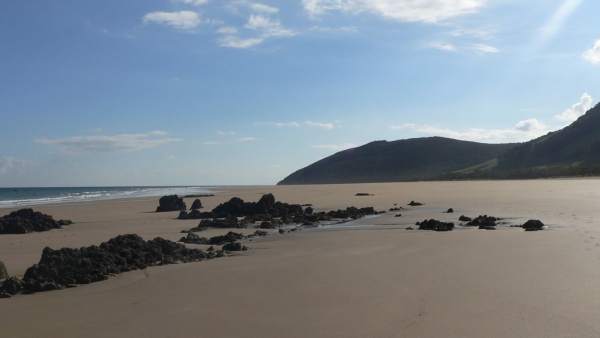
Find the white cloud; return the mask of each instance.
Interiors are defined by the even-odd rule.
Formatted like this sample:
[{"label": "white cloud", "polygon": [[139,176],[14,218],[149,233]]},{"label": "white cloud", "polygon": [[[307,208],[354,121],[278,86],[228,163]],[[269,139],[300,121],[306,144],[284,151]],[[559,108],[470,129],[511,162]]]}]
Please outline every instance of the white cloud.
[{"label": "white cloud", "polygon": [[342,26],[338,27],[320,26],[311,26],[310,31],[320,32],[325,33],[354,33],[358,32],[358,28],[353,26]]},{"label": "white cloud", "polygon": [[286,122],[258,122],[254,125],[261,126],[270,126],[280,128],[297,128],[302,127],[317,128],[327,130],[331,130],[336,128],[336,124],[331,122],[324,122],[306,121],[302,122],[292,121]]},{"label": "white cloud", "polygon": [[275,14],[279,12],[279,9],[276,7],[260,3],[252,3],[249,5],[252,11],[267,14]]},{"label": "white cloud", "polygon": [[42,139],[36,140],[37,143],[57,146],[69,152],[101,152],[124,151],[135,151],[153,148],[170,143],[181,141],[181,139],[169,137],[167,133],[162,131],[153,131],[147,133],[127,134],[105,135],[77,136],[68,138],[56,139]]},{"label": "white cloud", "polygon": [[248,29],[255,30],[260,32],[263,38],[270,37],[288,37],[296,35],[294,32],[282,26],[280,22],[278,21],[262,15],[256,15],[254,14],[249,17],[248,21],[245,26]]},{"label": "white cloud", "polygon": [[409,123],[390,127],[395,130],[411,130],[420,134],[424,134],[430,136],[438,136],[470,141],[497,143],[514,142],[520,142],[527,141],[545,134],[551,130],[546,125],[536,119],[529,119],[518,122],[513,128],[501,129],[472,128],[464,130],[454,130],[446,128],[441,128],[429,125],[422,125]]},{"label": "white cloud", "polygon": [[479,43],[475,43],[477,44],[472,44],[469,48],[474,51],[478,53],[486,54],[495,53],[499,53],[500,51],[499,49],[493,46],[485,44]]},{"label": "white cloud", "polygon": [[458,51],[457,50],[456,46],[450,43],[438,42],[433,42],[428,45],[430,49],[431,48],[443,51],[452,52]]},{"label": "white cloud", "polygon": [[595,42],[593,47],[590,49],[584,52],[582,56],[588,62],[596,65],[600,63],[600,39]]},{"label": "white cloud", "polygon": [[348,149],[358,147],[354,144],[350,143],[345,143],[341,144],[327,144],[313,145],[312,148],[333,151],[340,151]]},{"label": "white cloud", "polygon": [[185,5],[200,6],[207,4],[208,2],[208,0],[172,0],[173,2],[187,4]]},{"label": "white cloud", "polygon": [[25,166],[27,162],[13,157],[7,156],[0,156],[0,175],[6,174],[14,170],[17,170]]},{"label": "white cloud", "polygon": [[323,14],[330,11],[339,11],[353,13],[370,12],[391,19],[407,22],[418,22],[435,23],[459,16],[474,13],[480,10],[485,4],[487,0],[303,0],[303,4],[306,11],[313,16]]},{"label": "white cloud", "polygon": [[237,28],[230,26],[222,26],[217,29],[217,33],[222,34],[235,34],[238,32]]},{"label": "white cloud", "polygon": [[243,49],[250,48],[258,45],[265,41],[263,38],[242,38],[238,36],[234,35],[225,35],[219,39],[219,46],[228,48]]},{"label": "white cloud", "polygon": [[589,110],[593,107],[593,99],[588,93],[584,93],[581,97],[579,101],[566,110],[556,115],[555,118],[560,121],[569,123],[573,122],[583,115]]},{"label": "white cloud", "polygon": [[166,12],[158,11],[146,14],[143,18],[143,23],[153,23],[166,25],[177,29],[184,30],[190,30],[197,27],[201,23],[201,19],[199,14],[193,11],[188,11]]},{"label": "white cloud", "polygon": [[550,18],[544,25],[540,30],[540,35],[541,43],[545,43],[554,37],[562,28],[571,16],[575,11],[581,4],[584,0],[564,0]]}]

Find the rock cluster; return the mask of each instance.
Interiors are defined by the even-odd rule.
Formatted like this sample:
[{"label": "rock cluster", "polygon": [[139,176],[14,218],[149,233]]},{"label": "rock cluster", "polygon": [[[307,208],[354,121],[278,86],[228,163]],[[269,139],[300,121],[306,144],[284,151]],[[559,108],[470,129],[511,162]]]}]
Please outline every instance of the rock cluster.
[{"label": "rock cluster", "polygon": [[209,240],[204,237],[201,237],[197,235],[192,232],[189,232],[186,236],[182,237],[179,241],[180,242],[188,244],[197,244],[204,245],[209,244]]},{"label": "rock cluster", "polygon": [[521,226],[526,231],[538,231],[543,230],[544,226],[545,226],[544,223],[539,220],[529,220]]},{"label": "rock cluster", "polygon": [[233,252],[234,251],[244,251],[248,250],[246,246],[244,246],[239,242],[232,242],[230,243],[225,243],[227,244],[223,245],[222,250],[227,251]]},{"label": "rock cluster", "polygon": [[156,212],[163,212],[182,211],[186,211],[187,207],[183,199],[177,195],[167,195],[169,196],[164,196],[160,198],[159,202],[159,206],[157,207]]},{"label": "rock cluster", "polygon": [[27,269],[22,281],[11,279],[4,281],[0,286],[0,293],[12,295],[20,292],[29,293],[59,289],[104,280],[111,275],[133,270],[142,269],[151,266],[199,261],[209,258],[215,257],[217,253],[207,253],[201,250],[188,248],[183,245],[160,238],[146,241],[137,235],[121,235],[99,245],[74,249],[66,248],[55,250],[48,248],[44,249],[39,263]]},{"label": "rock cluster", "polygon": [[443,222],[433,219],[428,219],[430,220],[425,220],[421,222],[417,222],[416,225],[419,226],[419,230],[440,231],[438,232],[452,231],[454,228],[454,223],[449,223]]},{"label": "rock cluster", "polygon": [[373,207],[363,208],[349,207],[345,209],[323,212],[315,212],[313,208],[309,206],[304,208],[298,204],[290,204],[277,201],[272,194],[266,194],[257,202],[246,202],[239,198],[235,197],[226,202],[219,205],[210,212],[202,212],[195,210],[189,212],[181,211],[179,219],[202,219],[198,227],[189,230],[196,231],[207,228],[246,228],[252,226],[257,226],[264,229],[274,229],[285,224],[304,224],[311,225],[321,221],[329,221],[333,219],[357,219],[365,216],[379,214]]},{"label": "rock cluster", "polygon": [[58,229],[63,226],[72,224],[72,222],[67,220],[54,220],[51,216],[35,211],[32,209],[23,209],[13,212],[0,218],[0,234],[23,234],[33,232],[40,232],[54,229]]}]

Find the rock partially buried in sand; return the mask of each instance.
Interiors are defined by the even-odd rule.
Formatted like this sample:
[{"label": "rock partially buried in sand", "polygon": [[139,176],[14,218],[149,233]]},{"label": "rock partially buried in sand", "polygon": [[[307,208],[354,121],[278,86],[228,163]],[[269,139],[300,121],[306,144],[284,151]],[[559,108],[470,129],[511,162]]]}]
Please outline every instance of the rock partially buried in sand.
[{"label": "rock partially buried in sand", "polygon": [[471,222],[472,220],[473,219],[464,215],[462,215],[459,217],[459,221],[462,222]]},{"label": "rock partially buried in sand", "polygon": [[446,212],[447,213],[454,213],[454,209],[453,208],[449,208]]},{"label": "rock partially buried in sand", "polygon": [[369,193],[356,193],[355,196],[358,197],[364,197],[373,196]]},{"label": "rock partially buried in sand", "polygon": [[226,235],[218,236],[211,237],[208,244],[213,245],[223,245],[227,243],[230,243],[235,242],[244,238],[244,235],[243,235],[239,233],[232,232],[228,232]]},{"label": "rock partially buried in sand", "polygon": [[3,280],[9,278],[9,276],[5,265],[1,260],[0,263],[0,280]]},{"label": "rock partially buried in sand", "polygon": [[416,206],[423,206],[424,204],[419,202],[413,201],[412,201],[407,205],[415,207]]},{"label": "rock partially buried in sand", "polygon": [[239,242],[231,242],[233,243],[228,243],[224,245],[223,244],[222,250],[231,252],[238,251],[246,251],[248,250],[246,246],[244,246]]},{"label": "rock partially buried in sand", "polygon": [[539,231],[544,229],[544,223],[539,220],[529,220],[521,226],[526,231]]},{"label": "rock partially buried in sand", "polygon": [[33,232],[41,232],[55,229],[59,229],[64,225],[72,224],[72,222],[67,220],[61,220],[57,221],[52,218],[54,217],[33,210],[33,209],[28,208],[12,212],[11,213],[0,218],[0,234],[23,234]]},{"label": "rock partially buried in sand", "polygon": [[448,223],[439,221],[434,219],[429,219],[431,220],[425,220],[422,222],[417,222],[416,225],[418,225],[420,230],[438,231],[439,232],[452,231],[454,228],[454,223]]},{"label": "rock partially buried in sand", "polygon": [[167,195],[169,196],[164,196],[160,198],[159,202],[159,206],[157,207],[156,212],[163,212],[182,211],[186,211],[187,207],[183,199],[177,195]]},{"label": "rock partially buried in sand", "polygon": [[501,219],[495,217],[484,215],[480,215],[466,224],[468,226],[477,226],[481,229],[488,230],[494,230],[497,224],[496,223],[496,222]]},{"label": "rock partially buried in sand", "polygon": [[190,210],[197,210],[203,208],[202,204],[200,199],[195,199],[192,204],[190,208]]},{"label": "rock partially buried in sand", "polygon": [[181,238],[179,241],[180,242],[188,244],[194,244],[205,245],[209,244],[209,242],[207,238],[203,237],[201,237],[191,232],[186,235],[186,236]]}]

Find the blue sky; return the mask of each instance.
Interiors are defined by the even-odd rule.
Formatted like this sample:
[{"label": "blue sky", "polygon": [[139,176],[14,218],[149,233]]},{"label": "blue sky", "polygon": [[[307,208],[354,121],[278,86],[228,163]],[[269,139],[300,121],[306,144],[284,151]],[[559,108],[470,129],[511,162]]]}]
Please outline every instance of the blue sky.
[{"label": "blue sky", "polygon": [[600,92],[600,28],[596,19],[600,3],[589,0],[302,0],[175,0],[33,1],[2,1],[0,12],[0,186],[228,184],[272,184],[289,173],[337,151],[381,139],[391,140],[436,135],[486,142],[510,142],[527,140],[564,126],[597,103]]}]

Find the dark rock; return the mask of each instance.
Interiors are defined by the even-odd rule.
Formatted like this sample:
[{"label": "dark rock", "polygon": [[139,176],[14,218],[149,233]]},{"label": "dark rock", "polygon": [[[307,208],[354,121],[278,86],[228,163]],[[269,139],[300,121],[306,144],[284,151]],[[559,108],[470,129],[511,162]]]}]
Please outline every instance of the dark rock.
[{"label": "dark rock", "polygon": [[372,196],[371,194],[367,193],[356,193],[355,196],[358,197],[363,197]]},{"label": "dark rock", "polygon": [[231,216],[221,219],[206,219],[202,220],[198,226],[198,228],[243,228],[247,226],[247,223],[240,223],[237,218],[238,217]]},{"label": "dark rock", "polygon": [[488,229],[493,228],[497,226],[496,222],[500,219],[495,217],[485,215],[481,215],[467,223],[467,226],[477,226],[481,229],[485,229],[490,230]]},{"label": "dark rock", "polygon": [[393,207],[395,208],[390,208],[389,211],[391,212],[395,212],[403,210],[403,208],[399,207]]},{"label": "dark rock", "polygon": [[227,251],[233,252],[234,251],[244,251],[248,250],[247,247],[243,246],[240,242],[232,242],[224,245],[223,244],[222,250]]},{"label": "dark rock", "polygon": [[193,209],[189,213],[185,211],[181,211],[178,217],[178,219],[186,220],[189,219],[209,219],[214,217],[214,215],[210,212],[202,212],[197,209]]},{"label": "dark rock", "polygon": [[543,230],[544,226],[545,226],[544,223],[539,220],[529,220],[521,226],[526,231],[538,231]]},{"label": "dark rock", "polygon": [[10,296],[18,294],[22,292],[24,287],[24,285],[23,281],[15,277],[10,277],[10,278],[3,280],[5,281],[0,282],[0,294],[4,294],[6,296]]},{"label": "dark rock", "polygon": [[425,220],[422,222],[418,222],[415,224],[419,226],[419,230],[441,231],[452,231],[454,228],[454,223],[448,223],[439,221],[434,219],[429,219],[431,220]]},{"label": "dark rock", "polygon": [[200,199],[195,199],[192,204],[190,208],[190,210],[197,210],[203,208],[202,204]]},{"label": "dark rock", "polygon": [[62,219],[57,222],[60,226],[65,226],[72,225],[73,223],[73,221],[69,220],[62,220]]},{"label": "dark rock", "polygon": [[279,229],[278,233],[279,231],[279,234],[283,234],[286,232],[282,229]]},{"label": "dark rock", "polygon": [[472,220],[473,219],[464,215],[462,215],[459,217],[459,221],[462,222],[471,222]]},{"label": "dark rock", "polygon": [[23,234],[33,232],[40,232],[55,229],[59,229],[70,221],[63,220],[59,221],[55,221],[51,216],[38,212],[36,212],[32,209],[23,209],[13,212],[0,218],[0,234]]},{"label": "dark rock", "polygon": [[314,213],[314,209],[312,207],[308,207],[304,210],[304,214],[307,215],[312,215]]},{"label": "dark rock", "polygon": [[402,217],[402,214],[396,214],[397,215],[393,216],[397,218]]},{"label": "dark rock", "polygon": [[244,238],[244,235],[238,233],[232,232],[228,232],[226,235],[216,236],[210,238],[208,244],[213,245],[222,245],[226,243],[230,243],[235,242]]},{"label": "dark rock", "polygon": [[259,226],[260,229],[275,229],[276,227],[273,223],[268,221],[263,221]]},{"label": "dark rock", "polygon": [[422,206],[425,204],[418,202],[412,201],[407,205],[415,207],[416,206]]},{"label": "dark rock", "polygon": [[207,258],[206,253],[200,250],[187,248],[183,245],[160,238],[146,241],[137,235],[121,235],[99,245],[74,249],[66,248],[55,250],[48,248],[44,249],[39,263],[26,270],[23,280],[23,291],[27,293],[59,289],[104,280],[110,275],[138,269],[143,269],[150,266],[199,261]]},{"label": "dark rock", "polygon": [[9,275],[7,271],[6,267],[2,261],[0,261],[0,280],[3,280],[9,278]]},{"label": "dark rock", "polygon": [[159,202],[159,206],[157,207],[156,212],[164,212],[181,211],[185,211],[187,208],[183,198],[176,195],[167,195],[169,196],[164,196],[160,198]]},{"label": "dark rock", "polygon": [[254,233],[254,235],[259,237],[263,237],[268,235],[268,232],[266,231],[260,230],[256,230]]},{"label": "dark rock", "polygon": [[410,226],[405,229],[407,230],[413,230],[415,229],[411,226]]},{"label": "dark rock", "polygon": [[179,241],[180,242],[188,244],[195,244],[204,245],[209,244],[209,240],[204,237],[201,237],[191,232],[187,234],[187,236],[181,238]]},{"label": "dark rock", "polygon": [[446,212],[447,213],[454,213],[454,209],[453,208],[449,208]]}]

